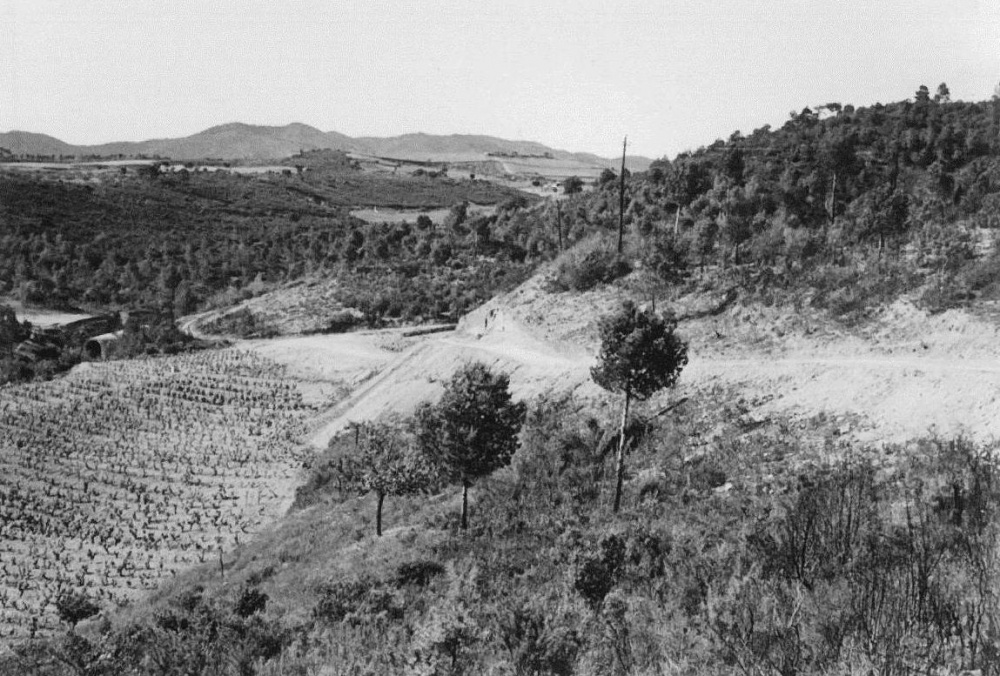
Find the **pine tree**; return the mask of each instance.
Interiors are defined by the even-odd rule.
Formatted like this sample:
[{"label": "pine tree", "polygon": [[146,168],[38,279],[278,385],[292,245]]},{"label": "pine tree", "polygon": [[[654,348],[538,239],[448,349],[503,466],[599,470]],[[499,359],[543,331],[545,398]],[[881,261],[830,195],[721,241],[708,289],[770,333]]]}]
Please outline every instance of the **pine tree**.
[{"label": "pine tree", "polygon": [[466,530],[468,523],[468,490],[475,481],[509,464],[519,444],[517,436],[524,421],[526,406],[521,402],[513,403],[509,389],[509,377],[504,374],[494,374],[484,363],[472,363],[457,371],[447,386],[441,399],[436,405],[426,404],[419,407],[414,417],[418,445],[450,480],[461,483],[463,491],[462,528]]},{"label": "pine tree", "polygon": [[643,400],[660,390],[674,385],[687,361],[687,344],[675,335],[676,322],[672,317],[664,318],[650,310],[640,310],[630,301],[626,301],[619,312],[604,319],[601,324],[602,345],[597,364],[591,370],[591,375],[596,384],[606,390],[625,395],[619,435],[614,512],[619,511],[623,484],[626,429],[630,405],[633,399]]}]

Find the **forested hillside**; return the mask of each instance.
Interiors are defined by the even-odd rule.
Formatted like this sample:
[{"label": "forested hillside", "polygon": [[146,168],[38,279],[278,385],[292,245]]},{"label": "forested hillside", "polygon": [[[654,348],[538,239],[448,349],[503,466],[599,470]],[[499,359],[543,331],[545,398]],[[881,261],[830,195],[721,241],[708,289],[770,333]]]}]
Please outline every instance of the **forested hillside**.
[{"label": "forested hillside", "polygon": [[[745,135],[737,132],[704,148],[654,163],[649,172],[629,182],[626,221],[642,241],[646,262],[666,277],[689,274],[710,265],[745,266],[777,276],[780,287],[796,286],[808,292],[812,302],[847,317],[873,300],[936,280],[924,299],[933,307],[942,307],[973,295],[994,292],[993,231],[1000,223],[1000,108],[996,102],[952,102],[943,83],[934,95],[921,86],[912,101],[862,107],[832,103],[794,113],[780,129],[761,128]],[[617,212],[617,182],[605,175],[603,196],[596,208],[611,217]]]},{"label": "forested hillside", "polygon": [[[487,184],[428,178],[403,179],[367,177],[338,168],[333,172],[315,169],[302,175],[243,176],[226,172],[181,171],[165,173],[151,166],[127,175],[94,181],[71,182],[32,175],[7,174],[0,177],[0,293],[16,293],[24,302],[50,306],[69,305],[96,307],[151,305],[173,310],[178,315],[190,312],[219,292],[242,289],[255,281],[274,282],[291,280],[319,270],[350,269],[362,260],[371,265],[389,254],[374,228],[348,216],[342,207],[356,204],[393,205],[394,193],[407,192],[408,206],[447,207],[469,199],[493,204],[518,194]],[[450,236],[425,228],[406,241],[415,250],[424,242],[430,247],[450,243]]]}]

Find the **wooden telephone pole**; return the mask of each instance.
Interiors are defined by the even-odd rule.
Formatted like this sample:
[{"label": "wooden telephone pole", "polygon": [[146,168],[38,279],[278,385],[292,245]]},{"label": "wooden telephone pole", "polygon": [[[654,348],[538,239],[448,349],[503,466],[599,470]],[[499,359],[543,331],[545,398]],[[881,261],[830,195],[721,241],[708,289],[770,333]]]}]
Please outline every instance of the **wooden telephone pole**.
[{"label": "wooden telephone pole", "polygon": [[620,193],[619,198],[620,203],[619,216],[619,228],[617,246],[617,253],[621,256],[623,248],[624,224],[625,183],[625,163],[627,143],[627,135],[623,143],[623,149],[620,179]]},{"label": "wooden telephone pole", "polygon": [[559,252],[562,253],[564,248],[563,240],[563,236],[561,224],[561,209],[560,204],[558,200],[556,200],[556,220],[558,236],[558,240]]}]

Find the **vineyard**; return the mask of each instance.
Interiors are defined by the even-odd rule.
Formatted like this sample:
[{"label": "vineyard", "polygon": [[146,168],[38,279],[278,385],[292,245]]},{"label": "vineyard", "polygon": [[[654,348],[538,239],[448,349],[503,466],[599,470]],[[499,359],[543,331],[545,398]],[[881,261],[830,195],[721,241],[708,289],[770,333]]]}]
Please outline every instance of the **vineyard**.
[{"label": "vineyard", "polygon": [[6,641],[53,633],[60,626],[54,603],[62,593],[84,594],[104,609],[139,595],[186,566],[219,559],[221,552],[241,543],[287,508],[302,458],[297,442],[307,410],[296,387],[279,366],[251,353],[229,350],[185,356],[83,365],[59,380],[0,388],[0,635]]}]

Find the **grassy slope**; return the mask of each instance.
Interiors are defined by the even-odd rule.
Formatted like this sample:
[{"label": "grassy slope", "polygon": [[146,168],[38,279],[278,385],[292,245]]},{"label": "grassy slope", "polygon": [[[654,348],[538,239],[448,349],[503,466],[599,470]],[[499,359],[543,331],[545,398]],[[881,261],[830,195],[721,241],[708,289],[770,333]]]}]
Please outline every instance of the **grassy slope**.
[{"label": "grassy slope", "polygon": [[[250,544],[226,555],[224,576],[215,565],[180,576],[148,601],[115,618],[109,635],[93,624],[80,630],[96,646],[128,638],[134,648],[145,644],[129,633],[146,626],[181,653],[195,646],[225,652],[227,647],[166,626],[164,617],[183,617],[196,629],[198,613],[229,620],[234,659],[258,660],[256,674],[347,672],[357,668],[388,674],[431,667],[422,660],[453,659],[469,673],[523,668],[532,655],[557,673],[608,673],[630,667],[635,673],[727,673],[739,663],[765,665],[771,660],[793,659],[775,647],[761,649],[753,632],[772,632],[789,619],[770,615],[748,630],[743,613],[775,603],[784,608],[783,594],[804,592],[801,579],[753,567],[768,562],[753,533],[785,528],[780,515],[794,508],[806,482],[822,482],[840,458],[877,464],[885,495],[903,490],[884,478],[915,471],[934,493],[942,471],[931,444],[912,444],[867,455],[855,432],[873,429],[861,412],[825,410],[828,400],[797,412],[795,395],[774,407],[777,392],[738,375],[704,371],[706,363],[741,357],[747,362],[821,355],[905,353],[913,378],[927,362],[912,363],[911,341],[931,339],[934,359],[949,354],[960,343],[990,355],[986,323],[969,318],[958,341],[947,342],[959,314],[928,321],[926,315],[894,306],[873,323],[846,328],[816,312],[793,314],[746,300],[715,316],[681,323],[697,360],[676,397],[687,396],[685,404],[650,421],[644,439],[630,457],[624,511],[611,514],[611,461],[599,460],[616,420],[616,402],[606,399],[537,398],[515,463],[472,489],[473,528],[466,534],[455,529],[461,494],[454,487],[432,496],[387,499],[384,538],[374,538],[374,497],[342,495],[329,486],[302,497],[305,505]],[[641,278],[634,275],[618,285],[583,294],[545,294],[538,279],[468,316],[462,327],[475,338],[482,316],[495,309],[553,343],[593,347],[593,314],[638,291]],[[832,587],[800,596],[802,636],[795,655],[805,673],[888,663],[886,644],[863,645],[851,637],[833,658],[803,657],[827,644],[817,638],[821,620],[849,611],[853,602]],[[250,588],[268,596],[265,609],[244,619],[234,614]],[[284,647],[269,660],[245,647],[257,630]],[[713,304],[718,294],[711,292],[677,298],[677,307],[690,314]],[[862,585],[857,568],[836,572],[836,584]],[[625,548],[627,562],[612,572],[607,567],[618,543]],[[803,379],[802,370],[774,379],[779,388]],[[429,571],[427,582],[404,582],[417,569]],[[647,418],[667,401],[661,399],[638,411]],[[913,631],[931,632],[933,623],[925,616]],[[927,494],[917,504],[928,510],[937,503]],[[920,666],[937,658],[915,650]],[[845,378],[843,365],[832,365],[831,376]]]}]

